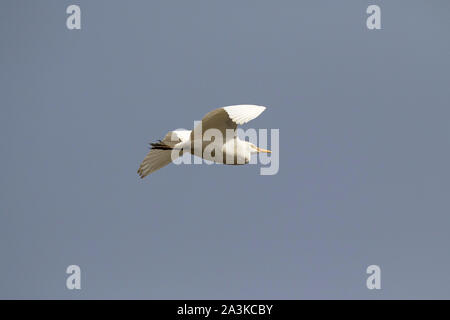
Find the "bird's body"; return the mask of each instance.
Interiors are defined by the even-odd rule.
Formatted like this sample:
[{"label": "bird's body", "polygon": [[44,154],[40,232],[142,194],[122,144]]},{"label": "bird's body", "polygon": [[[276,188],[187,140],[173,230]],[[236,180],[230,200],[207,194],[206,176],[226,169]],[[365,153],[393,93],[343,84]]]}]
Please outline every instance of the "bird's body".
[{"label": "bird's body", "polygon": [[189,152],[204,159],[218,163],[237,165],[249,163],[252,153],[263,152],[270,152],[269,150],[261,149],[249,142],[239,139],[236,134],[236,129],[238,124],[243,124],[259,116],[266,108],[262,106],[248,105],[235,105],[216,109],[205,115],[200,123],[192,130],[178,130],[168,132],[164,138],[157,143],[151,143],[152,148],[141,164],[138,173],[142,179],[149,174],[167,165],[185,152]]},{"label": "bird's body", "polygon": [[205,152],[210,145],[211,147],[211,141],[193,140],[189,140],[176,145],[174,148],[188,150],[191,154],[196,155],[206,160],[215,162],[221,164],[237,165],[249,163],[251,155],[253,149],[249,146],[248,142],[242,140],[235,136],[232,140],[224,141],[222,144],[218,145],[218,148],[222,154],[222,156],[216,155],[214,151],[212,152]]}]

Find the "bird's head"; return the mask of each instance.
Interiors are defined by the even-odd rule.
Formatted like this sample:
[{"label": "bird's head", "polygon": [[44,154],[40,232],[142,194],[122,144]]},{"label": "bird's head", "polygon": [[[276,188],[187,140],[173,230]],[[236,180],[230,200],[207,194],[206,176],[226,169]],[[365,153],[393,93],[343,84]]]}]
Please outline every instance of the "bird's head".
[{"label": "bird's head", "polygon": [[255,145],[251,143],[249,143],[250,148],[250,152],[253,153],[261,153],[259,152],[267,153],[271,153],[271,151],[269,150],[264,149],[260,148]]}]

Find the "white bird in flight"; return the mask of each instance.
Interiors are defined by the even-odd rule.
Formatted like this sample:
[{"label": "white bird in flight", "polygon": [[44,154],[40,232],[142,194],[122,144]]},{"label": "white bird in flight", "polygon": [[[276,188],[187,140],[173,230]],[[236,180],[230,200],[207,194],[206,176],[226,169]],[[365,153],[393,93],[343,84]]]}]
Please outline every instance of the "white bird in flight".
[{"label": "white bird in flight", "polygon": [[[177,158],[182,155],[183,151],[189,152],[205,159],[219,163],[235,165],[249,163],[251,154],[260,152],[271,153],[271,151],[260,148],[249,142],[239,139],[236,134],[237,125],[242,125],[259,116],[266,108],[265,106],[249,105],[235,105],[219,108],[214,110],[205,115],[200,123],[193,130],[183,130],[169,131],[164,138],[157,143],[151,143],[151,149],[142,162],[137,172],[141,178],[143,178],[153,172],[167,165]],[[219,147],[222,152],[222,157],[218,157],[213,153],[205,153],[205,148],[212,142],[203,140],[205,132],[210,129],[215,129],[219,130],[223,137],[223,141]],[[201,152],[197,151],[193,146],[201,146]],[[180,152],[173,152],[173,150],[183,150]],[[230,136],[230,130],[234,133]]]}]

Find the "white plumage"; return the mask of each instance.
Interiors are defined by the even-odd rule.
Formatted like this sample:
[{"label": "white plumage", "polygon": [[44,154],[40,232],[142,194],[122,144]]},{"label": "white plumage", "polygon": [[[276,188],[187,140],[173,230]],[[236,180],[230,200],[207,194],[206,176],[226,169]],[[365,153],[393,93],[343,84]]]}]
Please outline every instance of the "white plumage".
[{"label": "white plumage", "polygon": [[231,120],[237,124],[237,125],[241,125],[246,123],[258,117],[267,107],[262,106],[250,105],[236,105],[234,106],[228,106],[223,108],[227,113]]},{"label": "white plumage", "polygon": [[[248,163],[252,153],[263,152],[271,152],[268,150],[262,149],[249,142],[241,140],[235,135],[235,131],[238,125],[244,124],[259,116],[266,108],[265,106],[247,105],[236,105],[215,109],[204,116],[200,124],[195,127],[193,131],[187,130],[169,131],[164,138],[157,143],[151,143],[152,148],[142,162],[138,170],[138,173],[142,179],[149,174],[167,165],[177,157],[181,155],[184,150],[208,160],[226,164],[231,164],[235,165]],[[218,148],[222,153],[220,158],[204,151],[211,142],[203,140],[204,133],[210,129],[218,129],[222,134],[223,142]],[[228,134],[231,129],[234,132],[230,140]],[[200,150],[194,149],[194,146],[201,146]],[[171,152],[174,150],[183,150],[180,152]]]}]

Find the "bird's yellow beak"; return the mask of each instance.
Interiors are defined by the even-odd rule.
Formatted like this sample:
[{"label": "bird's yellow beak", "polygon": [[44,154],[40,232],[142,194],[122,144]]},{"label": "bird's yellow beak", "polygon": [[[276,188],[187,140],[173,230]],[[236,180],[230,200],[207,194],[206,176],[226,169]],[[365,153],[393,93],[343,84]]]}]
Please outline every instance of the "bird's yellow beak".
[{"label": "bird's yellow beak", "polygon": [[259,152],[267,153],[271,153],[271,151],[270,150],[262,149],[263,148],[256,147],[256,150]]}]

